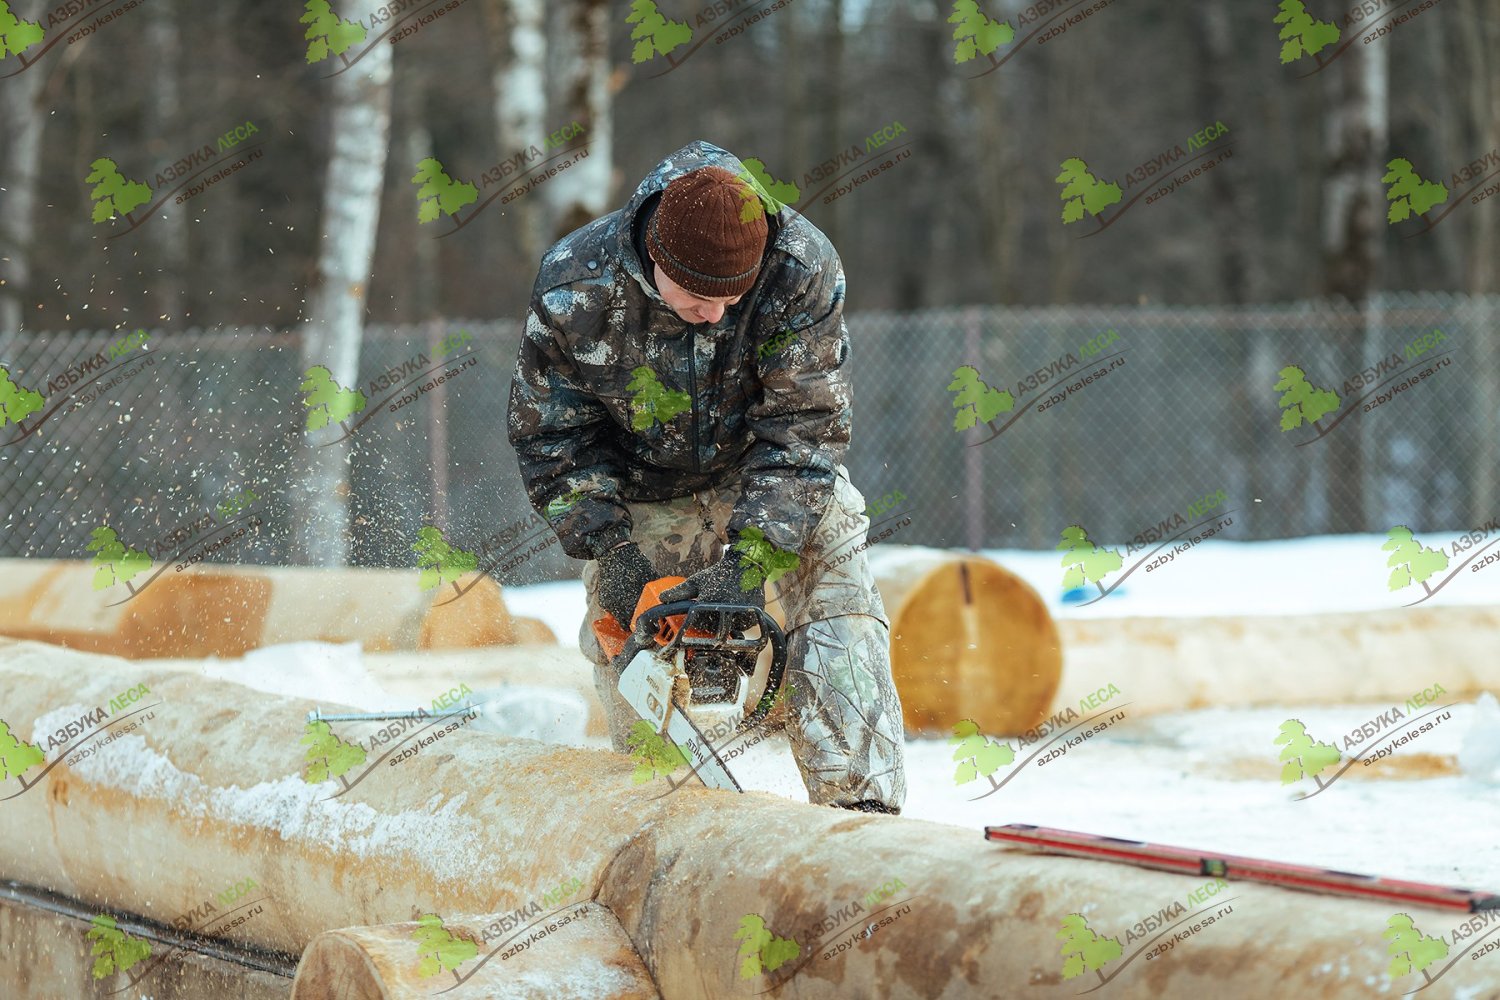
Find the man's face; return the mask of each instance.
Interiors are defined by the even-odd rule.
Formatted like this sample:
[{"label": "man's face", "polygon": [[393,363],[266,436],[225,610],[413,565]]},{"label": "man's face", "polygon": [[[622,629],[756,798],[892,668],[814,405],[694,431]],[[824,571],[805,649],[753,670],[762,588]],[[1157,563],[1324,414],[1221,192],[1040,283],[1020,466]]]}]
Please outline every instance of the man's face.
[{"label": "man's face", "polygon": [[683,320],[691,324],[705,323],[714,324],[721,319],[727,306],[738,303],[744,294],[731,297],[704,298],[687,291],[670,279],[660,267],[654,267],[654,276],[658,290],[666,303]]}]

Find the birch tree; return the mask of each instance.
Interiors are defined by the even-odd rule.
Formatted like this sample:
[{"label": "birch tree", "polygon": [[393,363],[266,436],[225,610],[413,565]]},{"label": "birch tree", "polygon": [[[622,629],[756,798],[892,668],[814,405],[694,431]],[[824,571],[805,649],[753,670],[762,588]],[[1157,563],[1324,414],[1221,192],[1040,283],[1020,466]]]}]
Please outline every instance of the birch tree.
[{"label": "birch tree", "polygon": [[549,105],[549,121],[554,129],[578,120],[587,129],[588,155],[547,181],[540,189],[545,201],[552,238],[558,238],[608,211],[612,157],[612,130],[609,85],[608,28],[609,4],[604,0],[559,0],[554,7],[556,44],[555,55],[556,90]]},{"label": "birch tree", "polygon": [[[377,229],[390,126],[391,45],[376,45],[350,69],[321,82],[328,87],[330,150],[326,166],[318,254],[302,342],[301,371],[321,364],[340,385],[358,385],[360,346]],[[349,459],[355,442],[322,448],[309,438],[303,445],[306,493],[299,549],[303,562],[319,565],[345,565],[349,555]]]},{"label": "birch tree", "polygon": [[[171,0],[161,0],[146,7],[146,38],[156,69],[148,76],[146,104],[146,134],[153,147],[153,161],[164,159],[171,148],[171,140],[178,132],[177,124],[180,108],[180,12]],[[183,291],[186,284],[186,260],[188,207],[168,205],[145,231],[151,244],[152,265],[151,274],[153,315],[165,321],[180,320],[183,314]]]},{"label": "birch tree", "polygon": [[[510,157],[539,141],[544,132],[544,113],[546,108],[544,7],[542,0],[488,0],[486,11],[496,68],[492,75],[497,129],[498,160]],[[529,267],[537,264],[543,251],[538,201],[521,197],[509,212],[515,219],[506,226],[515,236],[522,259]],[[560,181],[560,176],[547,183]]]},{"label": "birch tree", "polygon": [[[0,335],[11,335],[27,317],[26,302],[32,299],[31,274],[35,251],[35,206],[42,148],[42,132],[47,116],[40,104],[45,68],[39,67],[0,82],[6,88],[0,104],[0,194],[5,208],[0,213]],[[16,60],[13,56],[5,65],[6,72]]]},{"label": "birch tree", "polygon": [[[1326,159],[1323,189],[1322,242],[1325,294],[1350,304],[1358,311],[1354,325],[1335,330],[1331,340],[1339,354],[1339,370],[1350,371],[1362,368],[1370,320],[1369,299],[1378,282],[1386,224],[1384,195],[1381,183],[1388,144],[1388,45],[1371,45],[1356,57],[1343,59],[1321,75],[1327,80]],[[1355,433],[1330,443],[1327,491],[1329,519],[1327,530],[1338,532],[1365,531],[1365,434]]]}]

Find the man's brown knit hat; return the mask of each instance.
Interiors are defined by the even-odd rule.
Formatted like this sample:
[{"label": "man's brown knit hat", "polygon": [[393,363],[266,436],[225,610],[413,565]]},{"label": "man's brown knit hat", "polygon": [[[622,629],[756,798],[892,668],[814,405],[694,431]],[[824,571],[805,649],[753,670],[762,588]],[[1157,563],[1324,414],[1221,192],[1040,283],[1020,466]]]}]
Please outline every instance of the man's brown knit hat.
[{"label": "man's brown knit hat", "polygon": [[[671,280],[693,294],[709,298],[732,297],[748,291],[754,283],[763,256],[768,230],[764,210],[753,187],[723,167],[703,167],[675,178],[665,188],[647,231],[647,246],[657,265]],[[754,212],[750,221],[742,221],[742,213]]]}]

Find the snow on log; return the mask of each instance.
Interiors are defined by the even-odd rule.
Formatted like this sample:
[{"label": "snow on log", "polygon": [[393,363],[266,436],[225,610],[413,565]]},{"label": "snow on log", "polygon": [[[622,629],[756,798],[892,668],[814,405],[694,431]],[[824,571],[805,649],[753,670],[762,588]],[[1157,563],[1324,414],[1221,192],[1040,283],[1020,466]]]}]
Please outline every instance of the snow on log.
[{"label": "snow on log", "polygon": [[985,557],[917,547],[885,545],[870,551],[870,563],[891,624],[891,661],[908,731],[946,734],[961,719],[973,719],[985,733],[1019,734],[1043,721],[1059,685],[1062,657],[1057,629],[1040,596],[1021,579]]},{"label": "snow on log", "polygon": [[1223,706],[1252,706],[1266,704],[1336,704],[1405,699],[1437,682],[1451,699],[1500,688],[1500,661],[1493,652],[1500,640],[1500,608],[1489,606],[1438,606],[1413,609],[1233,617],[1066,619],[1058,623],[1065,652],[1064,689],[1073,697],[1115,683],[1129,699],[1134,714]]},{"label": "snow on log", "polygon": [[95,592],[96,566],[80,560],[0,559],[0,635],[135,658],[233,656],[268,645],[304,640],[332,642],[360,641],[367,650],[455,648],[557,640],[542,622],[508,615],[498,583],[486,576],[471,573],[453,584],[422,592],[415,572],[405,570],[215,565],[194,567],[179,573],[165,565],[130,580]]},{"label": "snow on log", "polygon": [[[686,786],[669,794],[663,778],[634,782],[634,761],[619,755],[462,731],[363,778],[328,739],[299,740],[309,702],[110,657],[6,640],[0,643],[0,705],[12,733],[43,746],[46,764],[16,756],[6,795],[31,786],[0,806],[0,876],[65,895],[91,911],[187,922],[212,937],[299,954],[325,930],[426,921],[425,945],[462,973],[539,919],[551,921],[590,899],[614,914],[665,1000],[775,992],[784,998],[1020,996],[1040,985],[1078,992],[1059,950],[1060,930],[1085,920],[1097,933],[1120,938],[1130,953],[1097,974],[1118,998],[1196,999],[1230,981],[1237,996],[1363,997],[1393,989],[1383,934],[1392,904],[1323,897],[1245,882],[1207,889],[1212,880],[1074,859],[1021,854],[984,842],[980,830],[810,806],[758,792],[738,794]],[[1126,942],[1127,930],[1159,913],[1210,898],[1233,911],[1177,943],[1170,960],[1149,964],[1141,934]],[[473,954],[435,925],[481,914],[504,914]],[[1445,987],[1478,992],[1488,974],[1465,960],[1445,975]],[[253,899],[260,913],[228,931],[210,905],[235,906]],[[86,734],[69,738],[67,726],[91,715],[112,728],[107,744],[92,721]],[[313,785],[304,777],[312,765],[334,775]],[[546,936],[529,945],[543,961]],[[545,957],[564,964],[565,947]]]}]

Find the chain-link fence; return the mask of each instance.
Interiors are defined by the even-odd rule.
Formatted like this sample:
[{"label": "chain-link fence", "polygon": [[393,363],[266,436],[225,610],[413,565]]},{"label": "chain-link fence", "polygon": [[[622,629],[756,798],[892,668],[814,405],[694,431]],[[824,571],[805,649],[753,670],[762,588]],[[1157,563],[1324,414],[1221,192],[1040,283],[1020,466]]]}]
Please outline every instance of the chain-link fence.
[{"label": "chain-link fence", "polygon": [[[856,410],[848,467],[869,500],[900,491],[912,520],[892,541],[955,547],[1052,548],[1066,525],[1081,524],[1097,542],[1121,543],[1222,489],[1236,515],[1227,537],[1246,540],[1411,526],[1416,531],[1466,528],[1497,514],[1495,441],[1500,424],[1500,370],[1492,359],[1500,297],[1387,294],[1364,311],[1309,303],[1245,307],[979,307],[848,316]],[[340,448],[349,464],[348,512],[355,564],[412,567],[412,542],[423,525],[437,524],[455,545],[475,550],[501,532],[503,550],[522,552],[549,533],[527,522],[530,512],[504,428],[519,322],[447,321],[366,331],[358,369],[371,403],[346,439],[336,425],[306,432],[298,332],[261,329],[151,332],[147,344],[109,356],[122,333],[0,335],[0,361],[14,388],[0,384],[1,405],[26,417],[0,426],[2,556],[87,558],[96,527],[111,526],[121,543],[160,557],[182,543],[180,527],[233,516],[246,501],[265,525],[207,557],[220,562],[297,562],[295,540],[306,510],[302,470],[311,448]],[[469,331],[477,365],[406,403],[402,384],[440,363],[434,346],[459,329]],[[500,575],[511,584],[572,574],[580,567],[553,547]],[[954,429],[971,401],[990,419],[970,429]],[[969,365],[984,384],[952,390],[959,367]],[[378,388],[380,375],[414,361],[392,387]],[[1276,388],[1286,367],[1297,366],[1305,378]]]}]

